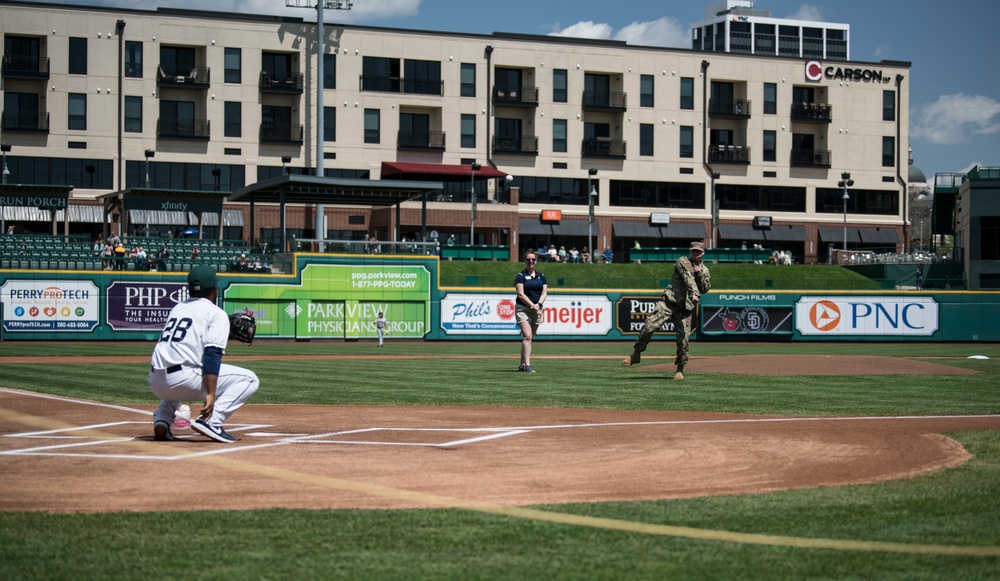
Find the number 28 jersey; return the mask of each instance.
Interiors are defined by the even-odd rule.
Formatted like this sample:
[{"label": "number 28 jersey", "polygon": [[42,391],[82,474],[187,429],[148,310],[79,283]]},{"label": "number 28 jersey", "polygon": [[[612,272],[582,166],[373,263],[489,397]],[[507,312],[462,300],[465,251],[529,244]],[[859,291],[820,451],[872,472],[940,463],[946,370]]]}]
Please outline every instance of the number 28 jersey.
[{"label": "number 28 jersey", "polygon": [[151,364],[153,368],[162,369],[177,365],[188,367],[201,368],[205,347],[218,347],[224,352],[227,345],[230,328],[229,319],[225,312],[206,298],[191,298],[176,305],[170,312],[166,323],[152,354]]}]

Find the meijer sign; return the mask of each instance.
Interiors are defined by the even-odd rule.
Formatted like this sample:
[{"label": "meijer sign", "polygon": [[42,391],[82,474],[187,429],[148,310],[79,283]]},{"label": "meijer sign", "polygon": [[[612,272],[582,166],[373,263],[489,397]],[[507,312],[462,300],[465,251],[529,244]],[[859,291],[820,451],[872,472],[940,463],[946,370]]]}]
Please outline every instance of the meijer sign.
[{"label": "meijer sign", "polygon": [[819,336],[842,336],[849,335],[872,336],[930,336],[939,329],[939,311],[937,302],[931,297],[881,296],[838,297],[824,297],[808,296],[800,299],[795,305],[795,327],[802,335]]}]

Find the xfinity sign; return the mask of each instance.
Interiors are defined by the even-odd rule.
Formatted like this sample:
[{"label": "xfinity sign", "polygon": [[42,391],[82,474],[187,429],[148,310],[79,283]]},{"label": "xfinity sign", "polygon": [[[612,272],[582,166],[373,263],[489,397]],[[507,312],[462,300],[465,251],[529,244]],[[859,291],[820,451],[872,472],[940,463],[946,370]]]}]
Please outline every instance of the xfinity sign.
[{"label": "xfinity sign", "polygon": [[939,328],[939,310],[937,302],[931,297],[855,296],[822,297],[808,296],[800,299],[795,306],[795,327],[802,335],[815,336],[932,336]]}]

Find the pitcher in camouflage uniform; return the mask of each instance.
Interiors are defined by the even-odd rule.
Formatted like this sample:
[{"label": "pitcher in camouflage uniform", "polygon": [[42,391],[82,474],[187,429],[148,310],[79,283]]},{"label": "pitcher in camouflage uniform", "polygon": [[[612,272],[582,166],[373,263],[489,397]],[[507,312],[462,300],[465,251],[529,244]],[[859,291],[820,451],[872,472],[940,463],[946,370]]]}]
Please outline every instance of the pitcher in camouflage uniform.
[{"label": "pitcher in camouflage uniform", "polygon": [[633,353],[622,361],[622,366],[631,366],[640,362],[641,354],[646,348],[653,334],[668,320],[672,320],[675,326],[677,351],[675,362],[676,368],[675,380],[684,380],[683,372],[688,359],[688,338],[690,334],[692,315],[702,294],[709,292],[711,285],[709,268],[701,263],[704,252],[704,244],[700,241],[691,243],[689,257],[681,257],[676,262],[671,280],[657,304],[655,310],[646,317],[644,326],[633,346]]}]

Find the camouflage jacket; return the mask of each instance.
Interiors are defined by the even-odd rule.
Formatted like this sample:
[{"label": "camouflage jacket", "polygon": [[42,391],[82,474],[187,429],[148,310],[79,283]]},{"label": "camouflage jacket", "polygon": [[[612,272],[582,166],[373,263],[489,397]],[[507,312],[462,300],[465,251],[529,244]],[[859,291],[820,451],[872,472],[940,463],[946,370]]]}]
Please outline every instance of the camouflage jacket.
[{"label": "camouflage jacket", "polygon": [[695,299],[711,290],[711,279],[708,267],[703,263],[700,270],[696,273],[690,258],[685,256],[678,259],[675,264],[671,281],[663,293],[662,298],[665,302],[681,307],[685,311],[693,311],[696,305]]}]

